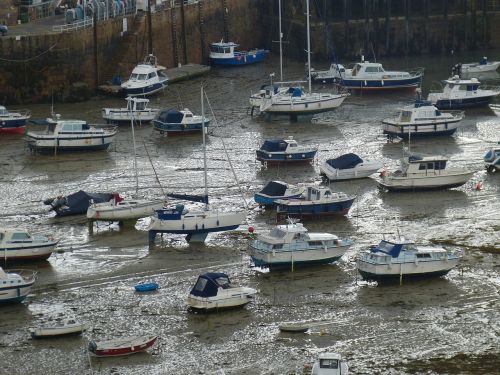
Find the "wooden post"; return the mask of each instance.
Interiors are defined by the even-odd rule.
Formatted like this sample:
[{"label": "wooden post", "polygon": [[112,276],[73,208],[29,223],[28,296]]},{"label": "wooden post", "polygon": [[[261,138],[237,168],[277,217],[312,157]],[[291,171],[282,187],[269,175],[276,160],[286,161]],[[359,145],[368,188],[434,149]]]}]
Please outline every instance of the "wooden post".
[{"label": "wooden post", "polygon": [[93,19],[93,38],[94,70],[94,74],[95,90],[97,90],[99,83],[98,59],[98,51],[97,24],[97,12],[94,12]]},{"label": "wooden post", "polygon": [[187,65],[188,60],[187,55],[187,46],[186,35],[185,16],[184,1],[181,1],[181,13],[182,29],[182,33],[183,53],[183,63]]},{"label": "wooden post", "polygon": [[389,54],[390,44],[390,27],[391,7],[391,0],[385,0],[385,50],[385,54],[388,55]]},{"label": "wooden post", "polygon": [[148,11],[147,15],[148,29],[148,54],[152,54],[153,53],[152,34],[152,26],[151,7],[151,0],[148,0]]}]

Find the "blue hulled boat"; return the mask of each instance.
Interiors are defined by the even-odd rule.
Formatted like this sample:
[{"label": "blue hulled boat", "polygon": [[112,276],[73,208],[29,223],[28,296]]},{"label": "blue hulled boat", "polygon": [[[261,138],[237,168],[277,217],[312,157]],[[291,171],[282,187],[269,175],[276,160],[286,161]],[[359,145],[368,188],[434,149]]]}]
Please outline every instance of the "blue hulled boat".
[{"label": "blue hulled boat", "polygon": [[261,49],[255,49],[247,51],[236,51],[239,46],[238,44],[231,42],[221,42],[210,43],[210,60],[212,65],[228,65],[232,66],[253,64],[262,61],[269,52],[269,50]]},{"label": "blue hulled boat", "polygon": [[160,134],[167,133],[180,135],[181,134],[189,134],[199,132],[201,131],[204,123],[205,128],[209,127],[210,119],[198,115],[194,115],[190,110],[186,109],[180,111],[171,109],[167,110],[161,111],[157,119],[153,121],[154,125],[154,129],[160,132]]},{"label": "blue hulled boat", "polygon": [[279,181],[271,181],[260,191],[254,195],[254,199],[257,204],[265,206],[277,204],[274,202],[279,199],[297,199],[301,198],[303,193],[305,189],[301,187],[299,188],[293,188],[289,187],[286,183]]},{"label": "blue hulled boat", "polygon": [[25,126],[26,122],[31,116],[30,110],[24,110],[13,112],[8,111],[4,106],[0,106],[0,133],[10,133],[23,134],[25,130]]},{"label": "blue hulled boat", "polygon": [[136,287],[134,287],[137,292],[148,292],[157,290],[160,287],[159,284],[158,284],[154,282],[149,282],[151,283],[141,283],[134,286]]},{"label": "blue hulled boat", "polygon": [[269,140],[265,141],[259,150],[256,150],[257,159],[263,163],[272,164],[298,162],[309,162],[313,160],[317,152],[317,147],[305,146],[299,146],[292,136],[287,139],[283,139]]},{"label": "blue hulled boat", "polygon": [[308,186],[306,192],[305,199],[276,200],[278,217],[287,216],[318,216],[341,215],[346,215],[354,202],[355,196],[349,196],[343,193],[337,192],[332,192],[328,187]]}]

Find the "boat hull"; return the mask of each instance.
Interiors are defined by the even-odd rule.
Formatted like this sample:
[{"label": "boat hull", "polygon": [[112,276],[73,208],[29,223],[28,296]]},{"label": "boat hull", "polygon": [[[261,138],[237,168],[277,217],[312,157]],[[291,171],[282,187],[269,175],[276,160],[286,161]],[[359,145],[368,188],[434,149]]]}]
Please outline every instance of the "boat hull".
[{"label": "boat hull", "polygon": [[16,247],[0,247],[0,262],[3,257],[3,261],[40,261],[48,259],[54,250],[55,246],[58,242],[51,242],[43,245],[39,244],[30,246]]},{"label": "boat hull", "polygon": [[0,287],[0,304],[5,304],[18,303],[23,301],[29,293],[35,281],[33,280],[32,282],[24,283],[20,285],[19,284],[12,286]]},{"label": "boat hull", "polygon": [[261,150],[257,150],[256,153],[257,157],[255,158],[260,162],[269,164],[292,163],[300,163],[311,162],[314,158],[317,152],[317,150],[307,152],[293,153],[270,153]]},{"label": "boat hull", "polygon": [[117,109],[105,108],[102,115],[103,119],[108,123],[119,124],[130,124],[133,118],[134,123],[148,123],[152,121],[155,117],[159,111],[134,111],[132,117],[129,111],[125,109],[123,110]]},{"label": "boat hull", "polygon": [[371,91],[379,91],[402,90],[414,90],[420,85],[421,76],[417,76],[406,79],[386,79],[388,80],[380,79],[371,80],[355,79],[338,79],[337,82],[339,85],[346,89],[354,91],[362,91],[366,90]]},{"label": "boat hull", "polygon": [[123,206],[117,205],[107,202],[89,206],[87,213],[87,218],[91,220],[110,221],[133,220],[152,215],[156,212],[154,211],[163,208],[163,201],[146,201],[144,202],[139,202],[136,204]]},{"label": "boat hull", "polygon": [[[125,356],[145,351],[154,345],[158,337],[155,336],[141,342],[133,343],[129,343],[126,345],[114,347],[111,346],[114,340],[108,342],[94,343],[89,344],[91,345],[95,343],[96,347],[90,350],[95,356],[100,357],[110,357]],[[105,345],[109,346],[106,348],[99,348]]]},{"label": "boat hull", "polygon": [[145,96],[152,95],[164,89],[167,85],[167,80],[166,80],[162,82],[159,82],[149,85],[141,87],[128,87],[122,86],[122,89],[125,95],[125,96],[129,96],[133,97],[138,96]]},{"label": "boat hull", "polygon": [[339,107],[343,102],[347,98],[348,94],[341,94],[331,98],[326,98],[322,99],[320,96],[315,100],[304,100],[300,98],[287,98],[281,101],[278,94],[270,98],[263,98],[260,108],[260,111],[264,113],[292,115],[303,115],[319,113],[333,110]]},{"label": "boat hull", "polygon": [[263,61],[267,55],[269,51],[265,50],[258,50],[254,51],[250,51],[246,53],[245,52],[235,53],[235,56],[231,57],[210,57],[211,66],[212,65],[234,66],[247,65],[257,63]]},{"label": "boat hull", "polygon": [[276,200],[281,199],[299,199],[302,195],[302,193],[286,196],[271,196],[263,194],[257,193],[255,193],[254,198],[255,202],[261,205],[267,206],[276,205]]},{"label": "boat hull", "polygon": [[116,133],[93,137],[41,137],[28,133],[27,136],[28,145],[31,151],[42,153],[62,152],[83,151],[90,150],[94,151],[99,150],[106,150],[114,140],[116,134]]},{"label": "boat hull", "polygon": [[[26,128],[25,125],[25,120],[22,121],[22,123],[16,124],[0,120],[0,134],[24,134]],[[20,120],[16,120],[15,122],[21,122]]]},{"label": "boat hull", "polygon": [[409,178],[397,177],[384,177],[379,181],[379,185],[389,191],[421,190],[438,190],[458,187],[464,185],[472,176],[475,172],[467,172],[467,173],[452,175],[429,177],[431,176]]},{"label": "boat hull", "polygon": [[439,109],[457,109],[477,107],[487,106],[493,100],[496,95],[492,95],[490,96],[485,96],[468,98],[454,99],[440,99],[436,101],[434,105]]},{"label": "boat hull", "polygon": [[72,325],[58,327],[50,327],[34,329],[30,330],[32,338],[45,338],[58,337],[68,335],[74,335],[79,334],[86,330],[89,327],[85,324],[76,324]]},{"label": "boat hull", "polygon": [[355,198],[350,198],[345,200],[327,203],[325,202],[315,203],[314,201],[298,200],[290,200],[287,202],[278,203],[277,208],[278,216],[296,216],[300,217],[315,216],[346,215],[353,204]]},{"label": "boat hull", "polygon": [[327,164],[320,166],[320,174],[326,177],[329,181],[346,180],[357,179],[362,178],[366,178],[375,173],[384,165],[381,163],[372,167],[362,169],[358,168],[344,169],[337,169],[333,168]]},{"label": "boat hull", "polygon": [[[458,127],[459,121],[452,122],[450,121],[445,123],[433,124],[404,125],[395,125],[384,123],[383,128],[383,133],[390,137],[398,137],[403,139],[424,137],[439,136],[448,136],[454,134]],[[410,125],[412,127],[409,129]]]},{"label": "boat hull", "polygon": [[194,296],[190,295],[187,300],[187,303],[190,308],[195,311],[201,311],[205,312],[225,310],[239,308],[244,306],[251,302],[253,298],[251,295],[247,295],[242,293],[233,295],[227,298],[206,298]]},{"label": "boat hull", "polygon": [[[158,131],[161,134],[168,133],[166,134],[175,135],[190,134],[197,133],[201,132],[203,126],[203,122],[189,123],[184,124],[180,123],[166,123],[155,120],[154,123],[154,130]],[[210,121],[205,121],[205,128],[208,128]]]}]

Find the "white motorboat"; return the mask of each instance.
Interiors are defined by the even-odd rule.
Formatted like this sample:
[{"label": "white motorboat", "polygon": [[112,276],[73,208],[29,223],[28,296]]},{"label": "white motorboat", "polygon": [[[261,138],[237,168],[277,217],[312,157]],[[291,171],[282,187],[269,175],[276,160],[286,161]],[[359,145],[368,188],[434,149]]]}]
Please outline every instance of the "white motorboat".
[{"label": "white motorboat", "polygon": [[498,67],[499,65],[500,67],[500,61],[494,61],[492,62],[488,61],[487,57],[483,57],[478,63],[465,63],[460,65],[461,74],[462,73],[479,73],[496,71]]},{"label": "white motorboat", "polygon": [[314,158],[318,150],[318,146],[299,145],[297,141],[291,136],[286,139],[282,139],[266,140],[262,146],[256,152],[256,159],[267,165],[286,163],[292,163],[311,162]]},{"label": "white motorboat", "polygon": [[74,319],[67,319],[62,322],[58,324],[50,325],[38,328],[31,328],[30,331],[32,337],[35,338],[55,337],[73,334],[79,334],[88,329],[88,325],[83,323],[78,322]]},{"label": "white motorboat", "polygon": [[148,349],[154,345],[157,340],[158,336],[154,335],[145,335],[143,336],[133,336],[101,341],[90,341],[88,347],[89,352],[98,357],[113,357],[129,355],[146,351]]},{"label": "white motorboat", "polygon": [[411,137],[437,136],[446,135],[452,135],[458,127],[460,122],[464,117],[464,111],[453,111],[443,112],[439,110],[429,101],[417,100],[413,106],[406,106],[399,111],[397,117],[393,118],[388,118],[383,120],[383,131],[389,139],[396,137],[404,139],[408,139],[411,132]]},{"label": "white motorboat", "polygon": [[391,191],[414,190],[427,190],[444,189],[458,187],[464,184],[473,176],[474,172],[463,168],[447,168],[448,159],[440,156],[430,156],[424,157],[416,155],[412,155],[401,160],[401,169],[391,172],[381,172],[381,177],[378,182],[381,187]]},{"label": "white motorboat", "polygon": [[155,56],[150,53],[145,59],[143,63],[139,64],[134,68],[128,81],[121,84],[121,87],[127,96],[144,96],[153,94],[161,90],[167,86],[168,78],[163,71],[167,68],[157,65],[157,60]]},{"label": "white motorboat", "polygon": [[0,266],[0,304],[9,303],[14,303],[23,301],[29,293],[36,280],[36,272],[31,270],[13,270],[5,271]]},{"label": "white motorboat", "polygon": [[461,79],[457,74],[451,78],[444,81],[445,85],[441,92],[429,92],[427,99],[439,109],[455,109],[485,106],[491,102],[496,96],[500,94],[500,89],[496,87],[489,89],[478,88],[481,84],[479,80],[475,78],[467,79]]},{"label": "white motorboat", "polygon": [[127,108],[102,108],[102,116],[104,120],[109,123],[120,123],[134,121],[140,124],[151,122],[155,118],[160,109],[148,107],[149,99],[143,98],[136,98],[132,101],[132,97],[127,97]]},{"label": "white motorboat", "polygon": [[288,224],[276,226],[270,233],[258,235],[257,239],[252,242],[249,248],[249,252],[254,265],[258,267],[276,268],[306,266],[326,264],[334,262],[341,258],[353,243],[350,239],[340,239],[336,235],[328,233],[309,233],[307,229],[300,223],[289,220]]},{"label": "white motorboat", "polygon": [[441,276],[446,274],[458,264],[460,258],[455,254],[441,247],[421,246],[416,246],[413,242],[404,240],[382,240],[377,246],[373,246],[368,250],[364,251],[357,259],[357,267],[358,271],[364,279],[371,280],[387,280],[414,277]]},{"label": "white motorboat", "polygon": [[239,307],[249,304],[258,290],[247,287],[235,287],[231,285],[229,277],[223,273],[210,272],[200,275],[196,283],[188,296],[187,303],[191,309],[201,311],[206,311],[227,309]]},{"label": "white motorboat", "polygon": [[311,86],[311,77],[310,68],[311,64],[310,53],[311,49],[310,42],[310,31],[309,20],[310,16],[309,9],[309,0],[306,1],[307,44],[307,50],[309,74],[308,75],[308,92],[304,92],[302,87],[295,85],[291,82],[287,90],[283,92],[279,91],[276,93],[272,92],[263,96],[261,100],[260,109],[261,113],[277,114],[300,115],[304,115],[330,111],[338,108],[349,95],[348,93],[313,93]]},{"label": "white motorboat", "polygon": [[210,119],[199,115],[195,115],[188,109],[187,108],[179,111],[174,109],[162,110],[157,118],[153,122],[155,130],[162,134],[166,133],[172,135],[191,134],[201,132],[203,128],[207,130],[210,123]]},{"label": "white motorboat", "polygon": [[117,133],[117,126],[99,127],[89,125],[86,121],[76,120],[58,120],[47,119],[47,128],[45,132],[31,131],[27,132],[26,137],[30,150],[44,153],[51,152],[72,151],[95,150],[106,150],[114,140]]},{"label": "white motorboat", "polygon": [[353,153],[348,153],[333,159],[326,160],[320,167],[320,174],[331,181],[352,179],[365,178],[376,172],[383,167],[383,162],[376,160],[366,160]]},{"label": "white motorboat", "polygon": [[386,71],[380,63],[366,61],[362,58],[361,62],[356,63],[352,69],[348,69],[340,64],[332,63],[328,71],[316,71],[312,72],[312,79],[317,82],[333,82],[338,84],[346,89],[357,91],[364,90],[374,91],[411,90],[415,90],[419,85],[422,79],[424,72],[424,68],[418,68],[411,72],[397,71]]},{"label": "white motorboat", "polygon": [[340,354],[334,353],[322,353],[314,363],[312,368],[311,375],[348,375],[349,368],[346,362],[342,358]]},{"label": "white motorboat", "polygon": [[495,147],[490,148],[485,154],[484,157],[485,166],[488,172],[491,172],[500,171],[500,142],[497,143],[499,144]]},{"label": "white motorboat", "polygon": [[32,235],[26,231],[18,229],[10,229],[0,228],[0,260],[2,257],[5,262],[9,261],[34,260],[45,260],[50,257],[55,247],[59,241],[42,235]]},{"label": "white motorboat", "polygon": [[[197,212],[190,212],[184,209],[184,205],[179,204],[172,208],[157,210],[155,215],[151,219],[148,229],[149,237],[149,242],[154,242],[158,233],[169,233],[186,234],[186,240],[189,242],[204,242],[209,233],[224,231],[235,229],[241,224],[246,217],[246,211],[235,212],[233,211],[217,211],[210,208],[208,202],[208,185],[205,131],[202,131],[203,147],[204,177],[204,181],[205,195],[199,195],[168,194],[169,197],[196,202],[205,203],[204,209]],[[201,99],[202,119],[205,118],[204,113],[204,91],[202,86],[201,91]],[[204,127],[203,120],[202,121],[202,128]]]}]

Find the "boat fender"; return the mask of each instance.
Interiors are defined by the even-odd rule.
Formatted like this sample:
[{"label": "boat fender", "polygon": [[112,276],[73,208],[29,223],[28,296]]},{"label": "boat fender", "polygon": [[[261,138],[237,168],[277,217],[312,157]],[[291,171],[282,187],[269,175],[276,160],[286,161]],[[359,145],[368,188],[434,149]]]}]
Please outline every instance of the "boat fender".
[{"label": "boat fender", "polygon": [[195,224],[195,229],[198,230],[198,224]]},{"label": "boat fender", "polygon": [[219,226],[219,220],[217,220],[216,225]]},{"label": "boat fender", "polygon": [[338,239],[335,239],[334,242],[336,246],[339,246],[340,242]]},{"label": "boat fender", "polygon": [[415,266],[418,266],[418,260],[416,257],[414,262],[415,264]]},{"label": "boat fender", "polygon": [[182,124],[181,126],[183,127],[181,128],[185,130],[187,128],[187,124]]}]

